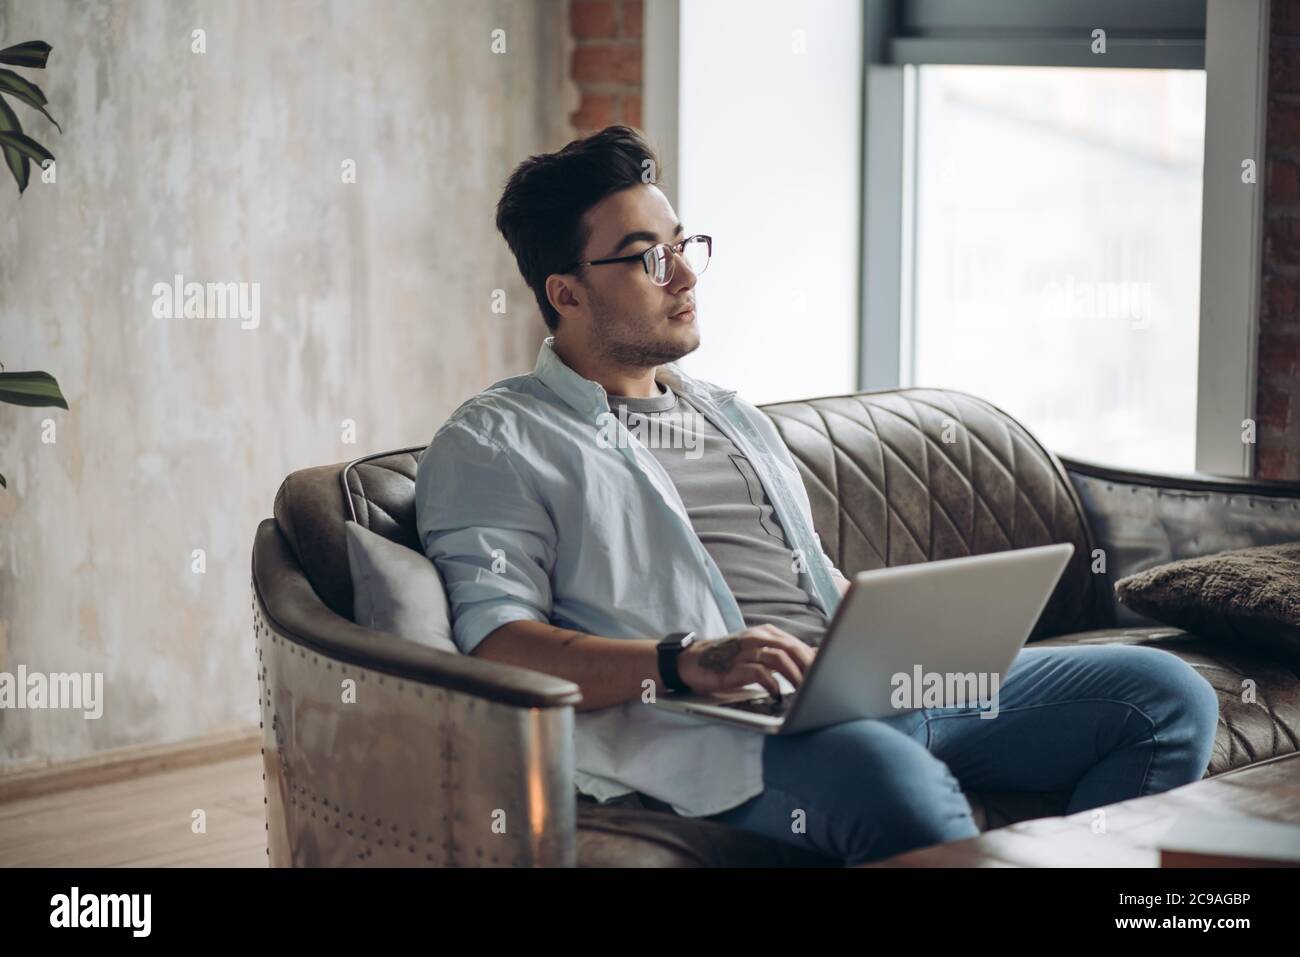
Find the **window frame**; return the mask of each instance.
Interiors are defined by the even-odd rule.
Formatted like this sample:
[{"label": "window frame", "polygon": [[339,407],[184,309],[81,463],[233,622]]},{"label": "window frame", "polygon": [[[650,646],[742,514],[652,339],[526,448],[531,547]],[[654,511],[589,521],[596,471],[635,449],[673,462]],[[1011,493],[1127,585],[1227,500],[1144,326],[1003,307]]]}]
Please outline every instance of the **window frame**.
[{"label": "window frame", "polygon": [[[1196,472],[1249,478],[1254,475],[1253,445],[1242,440],[1243,422],[1254,419],[1262,233],[1264,154],[1270,0],[1191,0],[1139,6],[1130,0],[929,0],[863,0],[861,273],[859,303],[859,390],[881,390],[909,385],[913,380],[912,332],[914,325],[916,66],[930,63],[1206,70],[1206,123],[1202,221],[1196,429]],[[1107,54],[1091,54],[1089,22],[1107,30]],[[1255,184],[1242,184],[1240,166],[1245,159],[1255,160]]]}]

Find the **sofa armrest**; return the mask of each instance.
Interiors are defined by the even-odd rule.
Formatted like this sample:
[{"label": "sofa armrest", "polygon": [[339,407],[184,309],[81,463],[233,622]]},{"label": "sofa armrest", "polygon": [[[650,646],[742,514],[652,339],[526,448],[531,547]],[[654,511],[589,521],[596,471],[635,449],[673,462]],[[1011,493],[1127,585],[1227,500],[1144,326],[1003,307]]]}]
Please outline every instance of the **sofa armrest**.
[{"label": "sofa armrest", "polygon": [[1171,561],[1234,549],[1300,540],[1300,483],[1210,476],[1161,474],[1113,468],[1063,457],[1059,458],[1080,497],[1096,546],[1104,553],[1107,588],[1102,589],[1110,605],[1110,620],[1102,625],[1151,625],[1149,620],[1116,603],[1112,584],[1128,575]]},{"label": "sofa armrest", "polygon": [[524,669],[421,646],[350,622],[326,607],[315,594],[273,519],[260,524],[254,544],[252,588],[270,861],[275,866],[573,866],[576,862],[573,708],[582,699],[575,683]]}]

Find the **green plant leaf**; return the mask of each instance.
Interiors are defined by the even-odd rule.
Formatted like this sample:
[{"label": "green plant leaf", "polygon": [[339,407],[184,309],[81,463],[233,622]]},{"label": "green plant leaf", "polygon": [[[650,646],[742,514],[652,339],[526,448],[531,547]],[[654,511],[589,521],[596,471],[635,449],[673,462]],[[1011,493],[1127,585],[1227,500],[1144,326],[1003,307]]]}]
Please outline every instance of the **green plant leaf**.
[{"label": "green plant leaf", "polygon": [[68,406],[54,377],[44,371],[31,371],[29,372],[0,372],[0,402],[25,406],[56,406],[67,410]]},{"label": "green plant leaf", "polygon": [[[27,156],[12,147],[6,145],[2,147],[5,160],[19,187],[20,195],[24,192],[29,180],[30,170],[30,161]],[[4,99],[0,96],[0,132],[10,132],[23,133],[17,117]]]},{"label": "green plant leaf", "polygon": [[0,93],[7,93],[41,112],[63,133],[58,123],[45,108],[48,102],[41,89],[12,70],[0,69]]},{"label": "green plant leaf", "polygon": [[0,147],[12,147],[30,158],[37,160],[38,165],[47,160],[54,160],[54,156],[40,144],[25,134],[6,131],[0,131]]},{"label": "green plant leaf", "polygon": [[0,50],[0,63],[41,69],[45,68],[48,56],[52,48],[49,44],[43,41],[28,41]]}]

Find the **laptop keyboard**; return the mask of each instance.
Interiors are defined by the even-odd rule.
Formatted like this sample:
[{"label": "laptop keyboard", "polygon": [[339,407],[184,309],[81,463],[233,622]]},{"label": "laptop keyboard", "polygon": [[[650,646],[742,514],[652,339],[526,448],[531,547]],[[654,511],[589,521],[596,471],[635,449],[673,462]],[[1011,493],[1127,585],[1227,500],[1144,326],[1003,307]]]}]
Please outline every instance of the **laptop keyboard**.
[{"label": "laptop keyboard", "polygon": [[770,696],[733,703],[727,706],[733,709],[770,716],[783,716],[788,710],[794,695],[786,695],[779,701]]}]

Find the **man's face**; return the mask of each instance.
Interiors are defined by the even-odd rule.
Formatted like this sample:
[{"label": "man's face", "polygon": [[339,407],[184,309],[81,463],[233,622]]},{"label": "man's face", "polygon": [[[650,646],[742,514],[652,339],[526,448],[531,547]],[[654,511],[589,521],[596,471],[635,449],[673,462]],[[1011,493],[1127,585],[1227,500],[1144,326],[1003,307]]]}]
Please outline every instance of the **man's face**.
[{"label": "man's face", "polygon": [[[700,343],[693,290],[698,278],[680,256],[674,255],[671,278],[665,286],[656,286],[640,261],[587,266],[574,293],[578,303],[566,311],[559,327],[575,321],[588,347],[609,362],[628,367],[646,368],[672,362],[697,349]],[[669,202],[657,186],[646,184],[622,190],[597,203],[585,216],[591,233],[580,259],[586,261],[641,253],[660,242],[678,242],[686,235]]]}]

